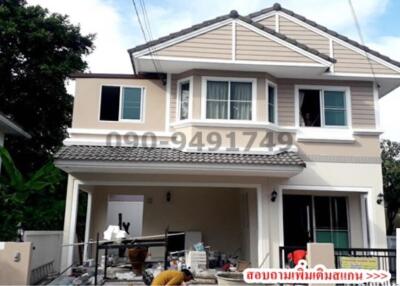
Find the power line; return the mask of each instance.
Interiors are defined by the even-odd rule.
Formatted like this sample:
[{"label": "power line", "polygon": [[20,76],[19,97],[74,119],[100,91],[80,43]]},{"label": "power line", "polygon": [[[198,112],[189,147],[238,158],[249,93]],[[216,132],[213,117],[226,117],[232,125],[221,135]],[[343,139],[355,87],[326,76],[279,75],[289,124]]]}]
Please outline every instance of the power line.
[{"label": "power line", "polygon": [[[352,0],[348,0],[348,1],[350,8],[355,24],[360,40],[363,46],[365,46],[365,44],[363,36],[361,29],[361,27],[359,23],[358,18],[353,5]],[[367,59],[373,76],[374,82],[379,88],[379,84],[377,82],[376,76],[372,61],[369,56],[367,51],[365,51],[365,54]]]},{"label": "power line", "polygon": [[[153,36],[152,34],[151,27],[146,7],[144,0],[139,0],[139,4],[140,4],[144,21],[145,27],[146,28],[149,39],[151,41],[153,40]],[[161,65],[161,64],[158,60],[153,58],[159,70],[162,70]],[[152,53],[154,54],[154,52],[152,49]],[[150,46],[149,49],[151,49]]]},{"label": "power line", "polygon": [[[136,4],[135,0],[132,0],[132,2],[137,18],[140,28],[144,38],[145,42],[149,42],[150,41],[147,34],[146,36],[146,33],[145,28],[143,24],[139,14],[139,10]],[[156,73],[160,74],[161,73],[154,57],[152,49],[149,46],[148,48],[149,54],[152,60]],[[151,28],[147,27],[148,30]],[[144,16],[144,18],[146,17],[148,16]],[[143,4],[144,6],[144,3]],[[150,33],[151,35],[151,32]],[[161,80],[161,77],[160,78]]]}]

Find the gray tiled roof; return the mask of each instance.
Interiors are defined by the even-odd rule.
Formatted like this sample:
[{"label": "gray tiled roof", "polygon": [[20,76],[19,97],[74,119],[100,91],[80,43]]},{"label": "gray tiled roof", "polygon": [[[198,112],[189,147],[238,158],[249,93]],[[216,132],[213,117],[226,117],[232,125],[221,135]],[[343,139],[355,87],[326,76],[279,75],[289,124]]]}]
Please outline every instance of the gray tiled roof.
[{"label": "gray tiled roof", "polygon": [[335,63],[336,60],[320,52],[319,51],[286,36],[286,35],[279,33],[274,30],[264,26],[251,20],[251,18],[239,15],[237,11],[233,9],[229,14],[218,17],[201,23],[171,34],[135,47],[128,50],[129,53],[131,53],[146,49],[156,45],[178,37],[182,36],[200,29],[211,25],[225,20],[231,18],[235,19],[239,19],[263,31],[273,35],[287,42],[300,48],[325,60]]},{"label": "gray tiled roof", "polygon": [[55,155],[55,160],[113,161],[137,162],[166,163],[194,163],[199,164],[203,163],[212,164],[229,164],[252,165],[265,165],[288,166],[300,166],[305,167],[304,161],[299,157],[297,153],[291,152],[284,152],[274,155],[253,154],[243,153],[218,153],[196,152],[184,152],[176,149],[168,148],[123,147],[118,146],[99,146],[74,145],[62,147]]},{"label": "gray tiled roof", "polygon": [[281,11],[288,15],[298,19],[322,31],[340,39],[341,40],[353,45],[362,50],[369,53],[390,63],[400,68],[400,62],[394,60],[388,57],[383,55],[376,51],[372,50],[366,46],[365,46],[338,33],[309,19],[292,11],[282,7],[279,3],[275,3],[273,6],[247,15],[248,18],[254,18],[263,14],[273,11]]}]

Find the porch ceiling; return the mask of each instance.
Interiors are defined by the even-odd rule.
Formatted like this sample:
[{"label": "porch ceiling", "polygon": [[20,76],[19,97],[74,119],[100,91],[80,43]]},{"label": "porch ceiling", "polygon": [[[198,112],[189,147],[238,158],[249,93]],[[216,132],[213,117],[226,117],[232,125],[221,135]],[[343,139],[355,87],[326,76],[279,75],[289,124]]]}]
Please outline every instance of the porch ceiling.
[{"label": "porch ceiling", "polygon": [[64,146],[55,156],[55,165],[69,173],[74,172],[90,172],[129,173],[176,174],[206,174],[210,175],[231,174],[246,176],[253,176],[257,175],[283,177],[290,177],[297,174],[302,171],[305,166],[304,162],[297,153],[291,152],[284,152],[272,155],[237,153],[217,153],[195,152],[184,152],[176,149],[168,148],[121,147],[109,146],[83,146],[74,145],[70,146]]}]

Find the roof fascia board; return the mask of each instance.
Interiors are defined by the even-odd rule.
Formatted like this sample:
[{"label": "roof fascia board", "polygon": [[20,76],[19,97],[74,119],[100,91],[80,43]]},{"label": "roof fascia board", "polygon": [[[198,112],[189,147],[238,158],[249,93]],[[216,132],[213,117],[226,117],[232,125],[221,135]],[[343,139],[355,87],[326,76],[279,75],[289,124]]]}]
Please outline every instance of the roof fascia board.
[{"label": "roof fascia board", "polygon": [[19,126],[11,120],[4,116],[0,114],[0,126],[2,125],[5,127],[6,131],[6,133],[15,134],[17,134],[26,138],[31,138],[31,135],[25,131]]},{"label": "roof fascia board", "polygon": [[209,63],[213,63],[236,64],[249,64],[260,65],[283,66],[292,66],[313,67],[327,67],[327,64],[317,63],[309,63],[287,62],[281,62],[259,61],[236,60],[225,60],[201,58],[186,58],[182,57],[160,56],[141,56],[140,59],[145,59],[152,60],[150,59],[162,60],[179,61]]},{"label": "roof fascia board", "polygon": [[[312,26],[305,22],[290,15],[289,15],[282,11],[275,11],[278,15],[283,17],[312,31],[320,35],[333,40],[339,44],[344,46],[364,56],[368,55],[369,58],[383,65],[396,71],[396,72],[400,72],[400,68],[380,58],[376,57],[376,56],[365,51],[332,35]],[[261,16],[257,16],[259,17],[253,18],[256,19]],[[256,21],[258,20],[253,20]]]},{"label": "roof fascia board", "polygon": [[232,23],[233,20],[234,19],[230,18],[211,25],[189,33],[172,39],[148,48],[145,48],[142,50],[132,53],[133,57],[139,57],[147,54],[150,52],[154,52],[184,41],[200,35],[213,30],[221,27],[228,24]]},{"label": "roof fascia board", "polygon": [[273,10],[274,11],[270,11],[264,14],[257,16],[251,19],[256,22],[257,22],[267,18],[273,16],[277,14],[277,11]]},{"label": "roof fascia board", "polygon": [[261,30],[254,26],[250,24],[244,22],[240,20],[236,20],[236,22],[244,27],[253,31],[260,35],[268,38],[282,45],[303,55],[326,66],[329,66],[334,63],[332,63],[313,54],[292,44],[277,37],[271,34]]},{"label": "roof fascia board", "polygon": [[122,162],[93,161],[75,160],[55,160],[55,165],[66,172],[90,172],[95,173],[103,171],[107,171],[113,173],[119,172],[128,173],[144,173],[152,174],[157,173],[180,174],[186,173],[215,175],[224,174],[232,174],[245,176],[266,175],[274,175],[282,177],[291,177],[301,172],[305,168],[302,166],[287,166],[277,165],[265,166],[267,165],[258,166],[234,164],[198,164],[176,163],[144,163]]}]

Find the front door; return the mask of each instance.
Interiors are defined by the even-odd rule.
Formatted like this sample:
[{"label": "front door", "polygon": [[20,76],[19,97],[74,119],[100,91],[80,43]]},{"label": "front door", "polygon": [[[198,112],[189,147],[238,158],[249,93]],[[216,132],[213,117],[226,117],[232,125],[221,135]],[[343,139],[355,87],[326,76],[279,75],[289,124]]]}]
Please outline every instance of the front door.
[{"label": "front door", "polygon": [[308,242],[331,242],[338,248],[345,248],[349,247],[349,239],[348,218],[347,201],[346,197],[317,196],[303,195],[283,195],[283,209],[284,231],[284,242],[286,247],[294,247],[305,248]]},{"label": "front door", "polygon": [[305,247],[307,243],[313,241],[312,206],[312,196],[294,195],[283,195],[283,207],[284,229],[284,240],[285,246],[294,247]]}]

